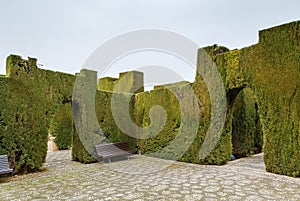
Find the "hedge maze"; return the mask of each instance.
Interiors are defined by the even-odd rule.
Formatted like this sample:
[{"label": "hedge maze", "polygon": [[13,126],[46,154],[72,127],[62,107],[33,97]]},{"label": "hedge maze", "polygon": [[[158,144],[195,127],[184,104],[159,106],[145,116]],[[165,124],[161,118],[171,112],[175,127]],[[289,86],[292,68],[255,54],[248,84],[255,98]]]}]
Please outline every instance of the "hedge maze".
[{"label": "hedge maze", "polygon": [[[225,124],[221,135],[216,145],[208,155],[200,159],[199,152],[204,141],[211,118],[211,104],[210,95],[201,76],[197,75],[194,83],[183,82],[157,86],[151,91],[144,91],[142,74],[134,71],[120,74],[120,78],[102,78],[97,82],[97,73],[89,70],[82,70],[79,74],[73,75],[41,69],[37,67],[36,59],[31,58],[25,60],[18,56],[12,55],[7,58],[6,75],[0,77],[0,154],[7,154],[15,174],[36,171],[41,167],[47,153],[47,140],[49,131],[56,136],[58,146],[62,149],[72,147],[72,159],[84,163],[95,162],[92,146],[99,143],[124,141],[128,142],[132,149],[138,148],[142,153],[164,158],[199,164],[212,164],[221,165],[229,161],[232,155],[238,158],[264,151],[264,160],[267,171],[274,173],[297,177],[300,177],[300,20],[268,29],[259,32],[259,43],[239,50],[230,50],[224,47],[216,45],[203,48],[216,64],[221,75],[225,88],[227,105]],[[112,105],[113,101],[117,106],[123,104],[122,100],[128,103],[128,110],[119,109],[119,116],[124,117],[129,114],[130,120],[138,127],[132,127],[129,121],[123,129],[118,125]],[[193,89],[197,100],[185,103],[187,113],[182,115],[181,101],[185,100],[182,94],[189,89]],[[179,132],[191,133],[196,128],[195,136],[180,136],[183,143],[172,144],[178,137]],[[157,132],[150,124],[165,122]],[[164,107],[164,113],[158,110],[150,110],[157,105]],[[195,114],[199,121],[196,127],[192,124]],[[143,136],[143,127],[147,130],[148,136]],[[126,83],[117,85],[121,80]],[[185,151],[176,153],[180,148]],[[72,118],[71,105],[74,111]],[[196,106],[197,114],[193,113]],[[125,134],[130,129],[130,135]],[[200,61],[197,68],[201,68]]]}]

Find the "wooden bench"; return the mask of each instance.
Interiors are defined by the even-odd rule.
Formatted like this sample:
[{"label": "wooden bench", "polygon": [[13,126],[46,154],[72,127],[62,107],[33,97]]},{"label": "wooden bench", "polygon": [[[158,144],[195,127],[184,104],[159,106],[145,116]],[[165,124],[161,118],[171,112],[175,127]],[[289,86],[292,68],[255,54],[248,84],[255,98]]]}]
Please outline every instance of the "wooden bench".
[{"label": "wooden bench", "polygon": [[94,145],[94,149],[96,154],[96,157],[98,161],[105,161],[105,159],[108,159],[109,163],[111,163],[111,158],[122,158],[127,157],[128,159],[136,152],[132,150],[131,150],[128,143],[126,142],[118,142],[116,143],[111,143]]},{"label": "wooden bench", "polygon": [[7,155],[0,155],[0,174],[8,174],[14,172],[12,171],[14,170],[9,168],[8,159]]}]

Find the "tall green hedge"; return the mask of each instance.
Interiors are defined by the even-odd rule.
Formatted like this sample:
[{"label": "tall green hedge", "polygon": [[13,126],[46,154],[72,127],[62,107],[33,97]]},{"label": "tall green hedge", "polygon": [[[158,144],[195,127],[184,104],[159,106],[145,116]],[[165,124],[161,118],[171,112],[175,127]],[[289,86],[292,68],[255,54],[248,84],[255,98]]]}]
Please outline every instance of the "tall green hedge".
[{"label": "tall green hedge", "polygon": [[264,160],[268,171],[275,173],[293,176],[300,176],[300,139],[299,135],[300,131],[300,90],[300,21],[291,23],[261,31],[259,35],[259,44],[241,50],[241,65],[257,98],[259,113],[262,125],[264,140],[264,145],[263,149],[264,155]]},{"label": "tall green hedge", "polygon": [[[72,156],[73,160],[82,162],[87,163],[94,162],[95,160],[93,156],[93,150],[92,148],[88,151],[86,146],[90,146],[91,147],[96,144],[110,142],[117,142],[124,141],[129,143],[130,147],[134,150],[136,147],[136,142],[135,138],[131,137],[123,132],[116,124],[113,117],[111,107],[112,92],[96,90],[95,95],[95,107],[92,112],[94,112],[96,116],[93,117],[96,118],[90,121],[94,121],[96,119],[98,126],[94,126],[91,130],[87,136],[93,136],[90,138],[96,138],[90,144],[84,146],[81,140],[85,137],[85,133],[79,133],[81,128],[77,128],[73,133]],[[130,105],[130,114],[134,115],[133,114],[133,103],[131,100]],[[128,95],[125,94],[119,94],[120,99]],[[75,104],[81,104],[73,102],[73,111],[76,110]],[[86,112],[88,113],[91,111],[84,111],[83,107],[80,112],[81,114]],[[78,121],[79,127],[82,126],[80,122],[86,122],[83,120]],[[78,117],[79,119],[84,118],[80,114]],[[82,100],[75,99],[78,102],[83,101]],[[135,134],[134,130],[131,134]],[[90,117],[85,116],[86,119]],[[82,135],[80,139],[79,135]]]},{"label": "tall green hedge", "polygon": [[[215,78],[210,78],[209,81],[204,82],[202,77],[198,74],[196,76],[196,80],[194,84],[194,88],[195,92],[199,95],[199,99],[205,112],[204,121],[202,128],[199,132],[200,136],[199,137],[200,142],[195,147],[198,149],[194,149],[193,158],[193,162],[204,164],[215,164],[220,165],[225,163],[230,160],[232,153],[232,106],[234,102],[236,96],[239,92],[245,85],[245,80],[241,74],[241,70],[239,67],[239,51],[237,50],[227,51],[229,50],[225,48],[221,48],[225,51],[215,51],[219,47],[215,45],[203,48],[211,58],[217,67],[224,85],[224,89],[226,93],[226,117],[222,133],[218,139],[217,143],[210,153],[204,159],[200,160],[198,158],[199,154],[202,144],[203,140],[207,137],[207,130],[211,120],[211,109],[210,111],[211,103],[211,98],[207,88],[206,87],[209,82],[216,82]],[[199,60],[206,58],[200,55],[204,53],[199,50],[198,61],[198,71],[200,72],[200,68],[208,68],[203,66],[205,62]],[[209,92],[214,94],[214,91]],[[218,88],[214,90],[220,90]]]},{"label": "tall green hedge", "polygon": [[[118,142],[123,141],[128,142],[131,148],[135,150],[136,142],[135,138],[131,137],[130,135],[135,136],[136,130],[129,130],[129,135],[126,134],[119,128],[114,119],[111,108],[114,106],[111,104],[113,92],[101,91],[97,91],[96,96],[96,106],[95,110],[96,114],[101,130],[106,138],[111,142]],[[135,106],[134,97],[130,94],[115,93],[114,95],[116,96],[114,100],[117,100],[116,107],[126,103],[126,100],[130,100],[127,108],[130,115],[132,121],[135,122],[135,117],[133,112]],[[122,117],[123,115],[122,113],[127,111],[122,111],[122,107],[121,109],[116,108],[118,111],[118,116]]]},{"label": "tall green hedge", "polygon": [[7,154],[9,158],[10,167],[14,168],[14,173],[24,173],[36,171],[40,168],[45,160],[47,151],[48,129],[55,110],[58,104],[70,102],[71,100],[74,79],[73,75],[40,69],[37,66],[37,60],[33,58],[24,61],[20,56],[12,55],[7,58],[6,69],[6,76],[1,76],[0,95],[1,102],[0,111],[1,120],[0,131],[0,154]]},{"label": "tall green hedge", "polygon": [[[171,144],[181,126],[183,118],[179,105],[181,99],[164,87],[159,87],[150,92],[142,92],[143,75],[132,72],[128,74],[120,74],[120,79],[129,85],[122,84],[117,88],[118,94],[107,91],[97,91],[96,72],[91,72],[84,70],[78,76],[83,82],[79,83],[78,91],[72,94],[74,86],[75,76],[36,68],[36,59],[23,60],[21,57],[12,55],[7,60],[7,76],[0,76],[0,154],[8,154],[11,167],[15,168],[15,173],[22,172],[29,172],[37,170],[45,160],[48,130],[52,118],[57,110],[58,105],[72,103],[75,125],[79,125],[79,129],[73,129],[72,152],[73,159],[83,162],[90,162],[95,161],[93,157],[93,144],[111,141],[128,141],[133,149],[137,144],[143,153],[158,153],[159,157],[169,158],[172,154]],[[230,159],[232,153],[246,154],[255,151],[255,147],[261,146],[261,137],[259,127],[260,122],[263,135],[263,144],[264,160],[268,171],[293,176],[300,176],[300,139],[299,135],[300,129],[300,91],[300,21],[260,31],[258,44],[239,50],[228,51],[225,47],[214,45],[205,49],[215,62],[222,77],[226,93],[227,107],[227,115],[224,128],[219,140],[212,152],[203,159],[199,160],[199,152],[206,135],[206,131],[211,120],[211,100],[205,83],[198,74],[195,82],[191,84],[198,99],[198,103],[188,104],[187,111],[197,105],[200,117],[197,135],[186,153],[175,157],[182,161],[205,164],[223,164]],[[125,101],[128,106],[128,110],[120,110],[120,116],[129,114],[131,120],[141,127],[148,128],[148,134],[152,138],[137,139],[127,136],[124,131],[117,125],[112,115],[112,108],[111,101],[115,94],[120,99],[114,100],[121,105]],[[158,134],[151,130],[150,110],[154,105],[160,105],[166,110],[166,124]],[[174,90],[181,94],[189,84],[181,84],[172,86]],[[128,120],[125,130],[129,129],[136,135],[140,135],[141,129],[131,127]],[[158,110],[152,110],[153,115],[159,120],[163,121],[161,114]],[[251,89],[255,98],[250,98],[244,90],[247,86]],[[160,155],[166,147],[170,154]],[[191,125],[187,124],[186,131],[192,129]],[[193,119],[188,113],[186,119]],[[255,114],[257,110],[259,115]]]},{"label": "tall green hedge", "polygon": [[[135,121],[135,115],[134,110],[136,97],[131,92],[136,92],[143,91],[143,87],[139,86],[143,84],[143,73],[133,71],[126,73],[121,73],[119,79],[122,83],[118,87],[115,79],[99,79],[97,88],[102,90],[96,90],[97,82],[96,78],[97,76],[96,72],[83,69],[77,77],[75,86],[77,90],[73,95],[73,112],[78,106],[78,115],[74,114],[78,118],[74,121],[77,125],[75,132],[73,132],[73,139],[72,154],[73,160],[79,161],[85,163],[95,162],[94,156],[93,145],[100,143],[125,141],[129,143],[130,147],[134,150],[136,149],[136,140],[134,137],[137,131],[133,128],[127,126],[129,120]],[[125,126],[124,130],[121,130],[115,121],[112,111],[112,107],[116,107],[119,117],[125,121],[121,123]],[[122,117],[129,113],[130,119],[127,119]],[[112,105],[113,94],[116,104]],[[123,105],[128,105],[128,107],[122,108],[117,108]],[[113,92],[114,88],[110,87],[116,87],[117,92]],[[83,132],[84,129],[88,132]]]},{"label": "tall green hedge", "polygon": [[[197,79],[197,80],[193,85],[195,92],[198,96],[199,100],[200,113],[201,117],[200,119],[197,137],[189,150],[181,159],[181,161],[196,163],[201,164],[206,164],[221,165],[226,163],[230,158],[232,151],[231,140],[231,136],[228,132],[227,126],[230,126],[230,123],[226,123],[221,134],[218,139],[216,144],[206,157],[202,159],[199,158],[200,154],[200,150],[202,149],[203,143],[207,137],[208,133],[209,126],[211,122],[211,104],[209,92],[206,88],[206,84],[201,80]],[[225,121],[231,120],[229,117]]]},{"label": "tall green hedge", "polygon": [[99,143],[106,142],[103,136],[98,135],[100,130],[95,112],[95,100],[97,88],[97,73],[93,71],[82,69],[79,75],[78,74],[74,84],[74,88],[72,100],[72,108],[74,120],[74,126],[72,138],[72,159],[79,162],[86,163],[95,162],[93,145]]},{"label": "tall green hedge", "polygon": [[[223,132],[217,144],[213,150],[205,159],[199,160],[198,155],[210,121],[210,98],[204,82],[198,74],[193,87],[195,92],[199,99],[200,112],[201,116],[198,133],[190,148],[179,160],[190,162],[210,164],[222,164],[229,160],[232,153],[243,155],[258,151],[262,147],[260,123],[264,138],[263,147],[265,163],[268,171],[295,176],[299,176],[299,100],[299,51],[299,22],[295,22],[260,32],[260,39],[259,44],[240,50],[229,51],[216,45],[204,48],[216,63],[224,83],[227,96],[227,115]],[[156,103],[163,106],[167,112],[168,116],[166,128],[151,139],[138,140],[137,142],[142,152],[147,153],[155,152],[162,149],[173,139],[180,120],[176,117],[178,106],[175,98],[159,86],[156,90],[135,95],[133,118],[137,125],[146,127],[151,124],[149,120],[149,109]],[[245,86],[251,88],[255,98],[250,98],[244,90]],[[117,127],[111,126],[115,132],[107,132],[111,136],[117,136],[119,132]],[[105,124],[110,125],[112,120]],[[170,110],[175,111],[171,115]]]},{"label": "tall green hedge", "polygon": [[47,100],[45,94],[40,91],[41,80],[35,79],[34,74],[37,71],[35,59],[30,59],[27,61],[18,56],[11,56],[7,58],[7,69],[9,77],[5,78],[1,78],[0,93],[0,112],[1,116],[0,135],[0,154],[7,154],[9,157],[10,167],[14,169],[14,173],[23,173],[32,172],[40,168],[45,160],[47,149],[47,145],[48,133],[47,128],[48,124],[45,103],[47,104]]},{"label": "tall green hedge", "polygon": [[[136,120],[137,126],[144,128],[150,127],[146,132],[139,135],[146,135],[139,137],[138,145],[140,150],[143,154],[147,154],[160,151],[165,147],[169,145],[170,141],[174,140],[174,139],[177,134],[181,124],[181,114],[180,107],[178,101],[175,96],[170,90],[166,89],[161,89],[157,90],[153,90],[148,93],[148,92],[137,94],[136,99],[135,110],[137,121]],[[164,115],[158,110],[152,110],[152,114],[154,118],[150,121],[150,109],[156,105],[161,106],[164,110],[166,114],[166,120],[164,126]],[[165,155],[165,159],[169,156]]]}]

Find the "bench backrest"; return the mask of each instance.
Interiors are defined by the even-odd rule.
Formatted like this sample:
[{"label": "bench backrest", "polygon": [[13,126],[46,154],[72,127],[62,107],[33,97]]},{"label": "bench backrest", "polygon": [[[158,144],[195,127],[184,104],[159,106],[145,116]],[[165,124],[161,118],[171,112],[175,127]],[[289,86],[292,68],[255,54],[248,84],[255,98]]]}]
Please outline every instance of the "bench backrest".
[{"label": "bench backrest", "polygon": [[109,155],[113,153],[120,153],[125,152],[123,153],[130,152],[131,150],[127,142],[118,142],[116,143],[99,144],[94,146],[96,152],[100,155]]},{"label": "bench backrest", "polygon": [[0,169],[8,169],[9,168],[8,159],[7,155],[0,155]]}]

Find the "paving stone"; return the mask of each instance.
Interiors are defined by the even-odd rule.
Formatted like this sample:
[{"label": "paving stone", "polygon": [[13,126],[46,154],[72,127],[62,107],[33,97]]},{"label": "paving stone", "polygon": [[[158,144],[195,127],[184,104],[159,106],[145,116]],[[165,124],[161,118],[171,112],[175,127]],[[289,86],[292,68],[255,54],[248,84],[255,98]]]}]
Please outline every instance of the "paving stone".
[{"label": "paving stone", "polygon": [[0,200],[93,200],[134,200],[138,201],[145,200],[236,200],[300,200],[300,178],[294,178],[268,173],[265,171],[265,167],[262,159],[263,155],[261,154],[246,158],[229,162],[226,166],[212,166],[200,165],[177,162],[142,156],[136,156],[129,160],[118,161],[111,163],[104,163],[82,164],[71,161],[71,150],[66,151],[48,152],[44,167],[44,171],[36,173],[0,179]]}]

